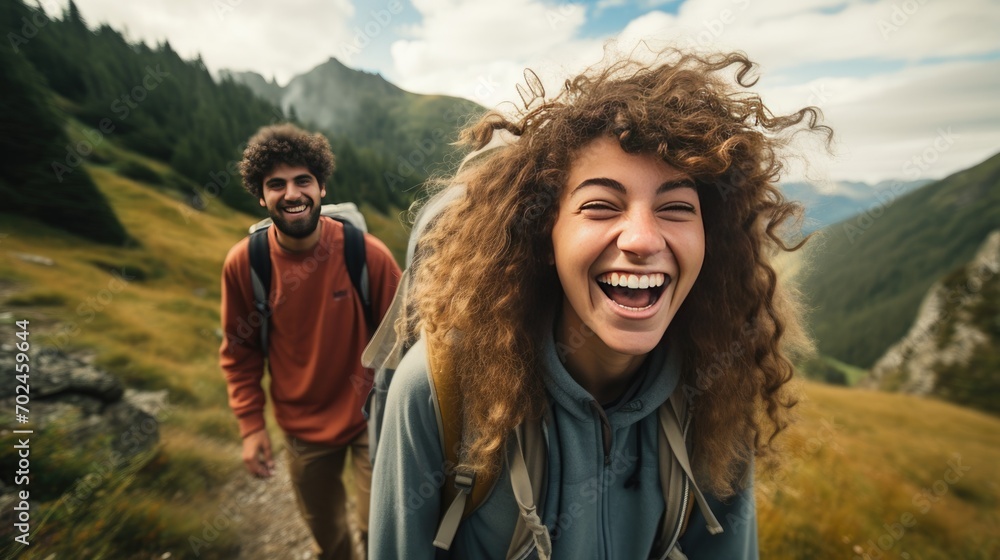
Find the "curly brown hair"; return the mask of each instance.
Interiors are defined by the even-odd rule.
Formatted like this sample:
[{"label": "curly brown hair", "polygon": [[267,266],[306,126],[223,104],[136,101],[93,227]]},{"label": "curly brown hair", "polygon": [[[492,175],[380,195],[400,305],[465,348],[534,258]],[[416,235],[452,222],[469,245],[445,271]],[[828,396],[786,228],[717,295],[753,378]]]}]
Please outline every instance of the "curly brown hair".
[{"label": "curly brown hair", "polygon": [[244,151],[240,167],[244,188],[257,199],[262,198],[263,178],[280,164],[305,166],[314,176],[320,185],[324,185],[333,172],[335,165],[335,159],[328,140],[320,133],[312,134],[291,124],[281,124],[262,127],[250,139]]},{"label": "curly brown hair", "polygon": [[[535,96],[513,120],[493,111],[463,132],[463,140],[475,150],[486,145],[499,128],[519,137],[516,143],[480,155],[448,183],[465,183],[467,194],[445,208],[421,241],[410,317],[399,324],[411,339],[420,329],[443,344],[435,349],[451,362],[461,390],[464,442],[459,456],[465,467],[495,475],[502,463],[502,449],[512,428],[543,411],[546,393],[541,378],[541,343],[552,324],[538,319],[562,300],[560,283],[548,259],[552,249],[551,234],[568,171],[577,151],[599,136],[614,137],[625,152],[656,155],[695,179],[702,207],[706,242],[704,265],[693,288],[665,333],[684,348],[683,389],[694,396],[695,461],[698,482],[721,498],[740,490],[752,458],[773,456],[772,439],[789,424],[794,398],[785,386],[793,378],[793,366],[786,354],[792,338],[809,345],[800,328],[798,310],[769,261],[779,250],[794,251],[780,236],[781,225],[801,214],[801,207],[784,199],[776,184],[783,167],[779,153],[796,130],[819,131],[830,143],[833,131],[819,123],[821,112],[810,106],[790,115],[773,115],[749,88],[753,64],[744,53],[697,55],[673,50],[661,53],[652,66],[629,59],[588,71],[567,82],[557,97],[547,101],[536,78],[529,74]],[[722,74],[735,67],[735,82]]]}]

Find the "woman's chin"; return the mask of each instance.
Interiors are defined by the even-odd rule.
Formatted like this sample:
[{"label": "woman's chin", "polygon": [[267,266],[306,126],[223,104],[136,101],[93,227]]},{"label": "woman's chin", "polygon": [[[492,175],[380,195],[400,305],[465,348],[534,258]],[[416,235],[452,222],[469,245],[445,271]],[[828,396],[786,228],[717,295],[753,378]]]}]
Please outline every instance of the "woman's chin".
[{"label": "woman's chin", "polygon": [[659,343],[662,338],[663,333],[649,332],[640,333],[623,331],[617,331],[610,333],[601,333],[601,339],[607,347],[610,350],[623,355],[634,356],[642,356],[647,354],[653,350]]}]

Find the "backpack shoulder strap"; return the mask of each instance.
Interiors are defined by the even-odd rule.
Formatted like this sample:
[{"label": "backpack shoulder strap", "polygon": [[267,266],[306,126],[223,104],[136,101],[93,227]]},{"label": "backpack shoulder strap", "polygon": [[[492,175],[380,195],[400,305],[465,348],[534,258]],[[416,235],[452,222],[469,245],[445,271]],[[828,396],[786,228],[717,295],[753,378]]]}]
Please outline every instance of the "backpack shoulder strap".
[{"label": "backpack shoulder strap", "polygon": [[689,506],[689,497],[692,492],[706,521],[709,533],[715,535],[723,532],[723,528],[709,507],[693,476],[686,440],[686,427],[681,424],[679,417],[687,418],[687,407],[682,393],[676,390],[671,398],[658,409],[659,439],[659,468],[665,507],[664,515],[656,548],[656,555],[670,553],[685,528],[692,510]]},{"label": "backpack shoulder strap", "polygon": [[344,251],[345,261],[352,284],[361,298],[367,329],[369,337],[374,332],[375,326],[371,303],[369,277],[366,256],[366,247],[364,237],[364,232],[345,219],[333,218],[343,224],[344,238]]},{"label": "backpack shoulder strap", "polygon": [[261,314],[260,337],[260,347],[265,358],[268,354],[268,330],[270,311],[268,299],[270,291],[272,269],[269,248],[268,233],[269,227],[264,227],[255,230],[250,236],[248,249],[252,284],[254,295],[254,308]]},{"label": "backpack shoulder strap", "polygon": [[426,336],[428,364],[428,373],[432,387],[432,393],[444,457],[446,480],[441,490],[442,508],[447,503],[433,545],[444,550],[449,550],[460,522],[468,517],[487,497],[496,481],[495,477],[478,479],[474,471],[458,468],[460,461],[459,452],[462,442],[463,429],[462,422],[461,395],[458,379],[453,374],[453,365],[444,353],[435,350],[441,348],[443,343],[430,336]]},{"label": "backpack shoulder strap", "polygon": [[519,509],[519,515],[507,554],[506,559],[524,559],[531,550],[535,551],[539,560],[550,560],[552,552],[551,537],[547,528],[540,518],[547,489],[547,434],[545,426],[549,422],[548,409],[541,420],[527,420],[515,429],[513,443],[507,452],[507,464],[513,493]]}]

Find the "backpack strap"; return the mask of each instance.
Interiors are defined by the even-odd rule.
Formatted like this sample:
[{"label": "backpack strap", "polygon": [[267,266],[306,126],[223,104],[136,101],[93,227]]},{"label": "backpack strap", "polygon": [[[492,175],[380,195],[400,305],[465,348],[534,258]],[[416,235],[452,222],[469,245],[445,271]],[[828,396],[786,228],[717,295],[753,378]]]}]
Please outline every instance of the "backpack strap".
[{"label": "backpack strap", "polygon": [[369,338],[374,333],[376,326],[374,320],[371,302],[369,277],[366,256],[366,247],[364,237],[364,232],[345,219],[333,218],[343,224],[345,261],[352,284],[361,299]]},{"label": "backpack strap", "polygon": [[442,348],[444,343],[432,336],[426,334],[428,373],[433,391],[435,410],[444,458],[446,481],[442,488],[442,505],[449,504],[442,517],[434,541],[434,546],[443,550],[449,550],[460,523],[472,513],[487,497],[496,481],[496,477],[478,477],[474,471],[457,467],[460,463],[459,451],[462,444],[463,429],[462,422],[461,393],[457,377],[453,373],[453,365],[444,353],[435,350]]},{"label": "backpack strap", "polygon": [[[265,359],[268,355],[268,334],[271,311],[268,300],[270,292],[272,273],[272,265],[270,257],[268,232],[272,224],[266,224],[261,227],[257,227],[250,235],[248,251],[251,271],[251,279],[254,295],[254,307],[262,316],[260,331],[260,346]],[[344,238],[344,258],[350,279],[362,302],[363,312],[369,338],[375,331],[375,326],[370,293],[370,283],[366,257],[366,247],[363,231],[346,220],[338,217],[331,217],[343,224]]]},{"label": "backpack strap", "polygon": [[654,557],[671,558],[679,558],[675,553],[677,540],[686,528],[688,518],[693,510],[687,502],[692,491],[706,521],[709,533],[713,535],[722,533],[723,529],[708,505],[694,478],[686,442],[686,427],[682,427],[679,418],[678,409],[682,410],[685,418],[687,411],[683,394],[677,390],[658,410],[659,442],[658,450],[661,485],[664,496],[665,510],[655,551]]},{"label": "backpack strap", "polygon": [[[537,554],[539,560],[550,560],[552,553],[551,537],[547,527],[538,516],[546,493],[547,435],[543,424],[537,420],[527,420],[514,430],[514,441],[507,455],[507,462],[513,493],[519,508],[519,514],[506,558],[510,560],[519,560],[527,557],[528,553],[534,550]],[[547,410],[543,422],[549,422]]]},{"label": "backpack strap", "polygon": [[268,298],[270,291],[272,270],[268,242],[268,226],[256,230],[250,235],[248,252],[250,265],[251,279],[254,296],[254,308],[261,314],[260,329],[260,347],[265,359],[268,355],[268,329],[271,312],[269,305]]}]

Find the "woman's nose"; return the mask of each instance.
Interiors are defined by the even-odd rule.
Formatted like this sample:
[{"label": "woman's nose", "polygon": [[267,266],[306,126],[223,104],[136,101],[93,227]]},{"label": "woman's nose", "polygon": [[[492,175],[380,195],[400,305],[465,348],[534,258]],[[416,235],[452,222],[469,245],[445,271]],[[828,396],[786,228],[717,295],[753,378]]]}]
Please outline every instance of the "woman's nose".
[{"label": "woman's nose", "polygon": [[665,249],[666,241],[661,231],[656,217],[652,212],[642,211],[637,211],[629,214],[626,219],[622,230],[618,238],[618,248],[624,252],[633,254],[639,257],[647,257]]}]

